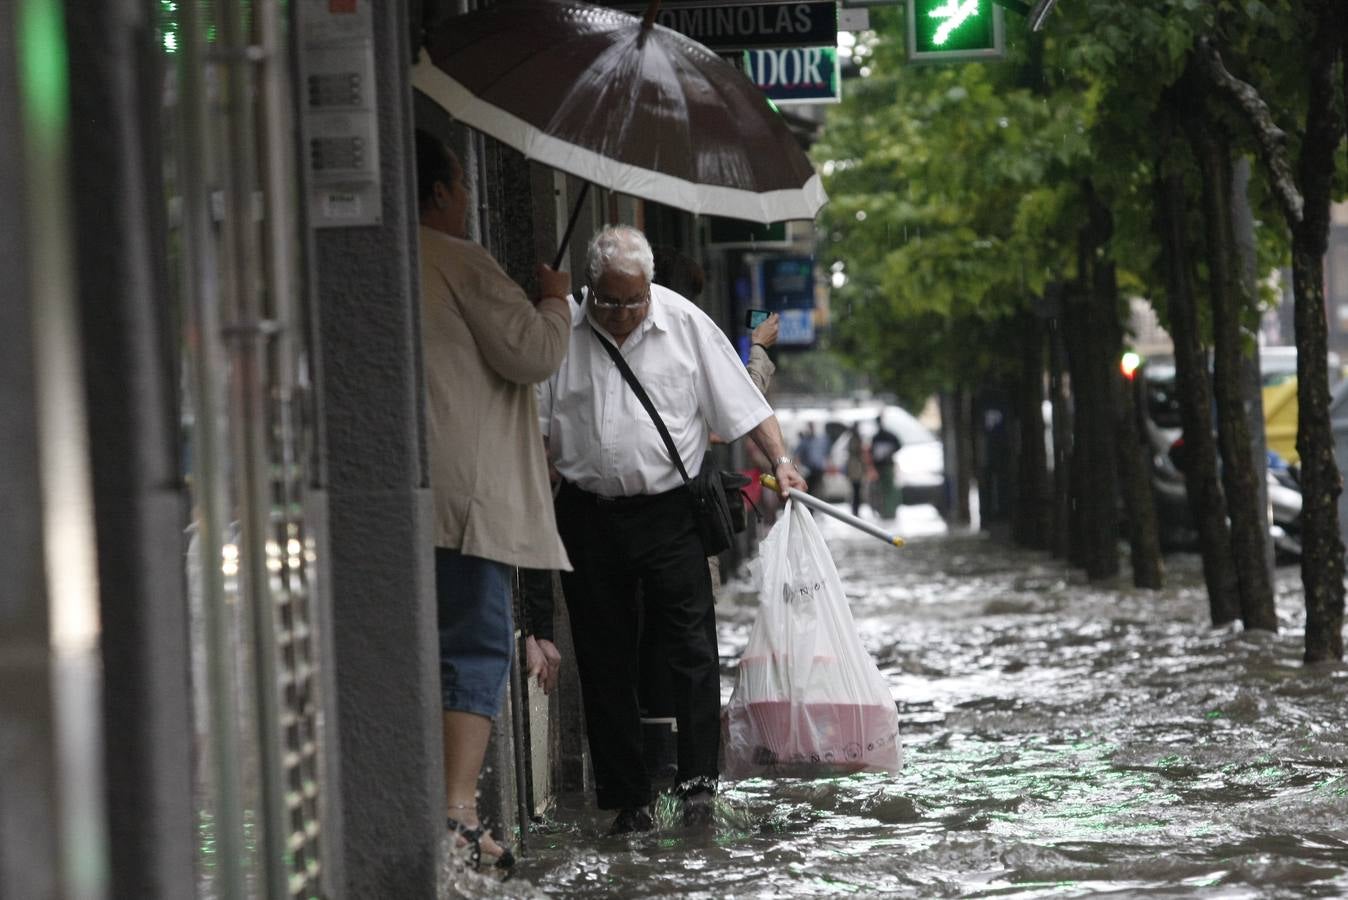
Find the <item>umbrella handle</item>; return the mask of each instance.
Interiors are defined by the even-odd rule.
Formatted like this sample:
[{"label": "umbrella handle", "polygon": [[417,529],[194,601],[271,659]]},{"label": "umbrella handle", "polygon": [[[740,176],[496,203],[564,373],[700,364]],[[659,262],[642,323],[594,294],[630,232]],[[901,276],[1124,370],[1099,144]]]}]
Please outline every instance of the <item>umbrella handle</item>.
[{"label": "umbrella handle", "polygon": [[[889,533],[878,526],[835,508],[830,504],[805,492],[788,487],[786,492],[789,498],[838,520],[896,547],[905,546],[904,538]],[[775,476],[764,473],[759,476],[760,484],[772,491],[779,490],[779,483]]]},{"label": "umbrella handle", "polygon": [[566,250],[578,219],[584,201],[591,184],[587,181],[583,186],[578,196],[552,266],[553,270],[559,270]]}]

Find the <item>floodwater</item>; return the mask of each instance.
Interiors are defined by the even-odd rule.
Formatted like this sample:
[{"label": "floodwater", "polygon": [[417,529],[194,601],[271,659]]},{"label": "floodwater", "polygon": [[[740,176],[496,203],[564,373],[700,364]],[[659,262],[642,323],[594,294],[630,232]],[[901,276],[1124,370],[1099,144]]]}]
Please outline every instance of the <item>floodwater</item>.
[{"label": "floodwater", "polygon": [[[562,797],[505,886],[461,876],[456,887],[474,896],[761,898],[877,896],[1069,897],[1100,893],[1118,896],[1348,897],[1348,667],[1303,668],[1300,661],[1303,618],[1297,568],[1278,570],[1279,636],[1210,629],[1196,557],[1170,556],[1166,591],[1133,591],[1125,578],[1097,586],[1045,555],[1015,550],[976,534],[948,535],[920,509],[904,509],[900,528],[913,538],[900,550],[822,521],[860,632],[888,680],[897,705],[906,759],[902,773],[803,780],[752,780],[724,786],[713,831],[681,829],[671,800],[659,805],[657,831],[628,839],[602,837],[610,818],[581,796]],[[719,604],[724,696],[753,620],[753,596],[736,596],[733,585]]]}]

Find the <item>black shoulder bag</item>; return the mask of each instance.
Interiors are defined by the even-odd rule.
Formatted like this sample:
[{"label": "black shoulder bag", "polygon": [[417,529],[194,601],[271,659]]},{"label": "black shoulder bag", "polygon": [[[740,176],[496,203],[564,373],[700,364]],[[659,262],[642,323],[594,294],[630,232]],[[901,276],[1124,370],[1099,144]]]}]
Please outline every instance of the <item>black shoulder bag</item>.
[{"label": "black shoulder bag", "polygon": [[746,529],[747,519],[742,491],[751,480],[740,472],[720,471],[705,465],[697,476],[690,479],[671,436],[649,397],[619,350],[591,326],[596,338],[604,347],[651,418],[688,490],[695,524],[707,555],[715,555],[730,547],[734,535]]}]

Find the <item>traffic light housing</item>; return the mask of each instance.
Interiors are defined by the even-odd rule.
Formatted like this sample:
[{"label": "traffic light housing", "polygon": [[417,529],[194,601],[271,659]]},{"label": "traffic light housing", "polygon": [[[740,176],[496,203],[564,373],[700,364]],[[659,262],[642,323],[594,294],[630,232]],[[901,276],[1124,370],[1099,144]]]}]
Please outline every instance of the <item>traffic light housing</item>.
[{"label": "traffic light housing", "polygon": [[1002,8],[991,0],[907,0],[907,27],[908,59],[913,62],[930,62],[1001,58],[1006,54]]}]

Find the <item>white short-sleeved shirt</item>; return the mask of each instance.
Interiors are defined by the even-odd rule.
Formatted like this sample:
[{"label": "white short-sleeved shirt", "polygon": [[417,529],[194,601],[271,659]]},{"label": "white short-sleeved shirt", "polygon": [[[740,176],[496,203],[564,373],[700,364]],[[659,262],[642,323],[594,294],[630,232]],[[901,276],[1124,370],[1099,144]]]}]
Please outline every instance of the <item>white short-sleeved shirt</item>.
[{"label": "white short-sleeved shirt", "polygon": [[[540,428],[549,443],[550,455],[561,476],[584,490],[608,497],[663,493],[683,483],[653,422],[594,333],[591,324],[612,341],[611,337],[589,316],[586,304],[573,305],[573,324],[568,352],[559,371],[539,389]],[[729,340],[704,312],[674,291],[652,284],[650,309],[642,322],[619,349],[657,408],[691,477],[700,472],[711,429],[727,441],[737,440],[773,414],[755,386]]]}]

